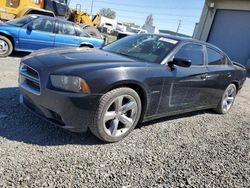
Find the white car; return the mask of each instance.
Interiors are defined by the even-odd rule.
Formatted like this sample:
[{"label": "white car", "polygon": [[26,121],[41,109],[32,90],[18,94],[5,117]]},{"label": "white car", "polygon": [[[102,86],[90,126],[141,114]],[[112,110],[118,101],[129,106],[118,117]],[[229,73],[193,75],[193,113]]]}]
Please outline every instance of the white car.
[{"label": "white car", "polygon": [[117,36],[117,40],[118,39],[128,36],[135,34],[141,34],[148,33],[147,30],[146,30],[139,28],[131,27],[126,29],[128,30],[124,32],[119,32]]}]

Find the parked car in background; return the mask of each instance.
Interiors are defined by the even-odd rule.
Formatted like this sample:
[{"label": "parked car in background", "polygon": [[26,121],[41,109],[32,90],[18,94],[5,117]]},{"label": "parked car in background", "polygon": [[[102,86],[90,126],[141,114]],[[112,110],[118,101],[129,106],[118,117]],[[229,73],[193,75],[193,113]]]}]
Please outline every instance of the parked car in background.
[{"label": "parked car in background", "polygon": [[0,24],[0,57],[5,57],[11,54],[13,50],[17,51],[21,51],[32,52],[39,49],[53,47],[81,47],[85,46],[93,48],[94,47],[99,48],[103,46],[104,40],[99,38],[95,38],[85,32],[82,28],[75,24],[71,22],[66,21],[62,19],[51,17],[39,15],[29,15],[24,17]]},{"label": "parked car in background", "polygon": [[227,113],[233,105],[236,96],[246,79],[246,69],[242,65],[232,62],[226,54],[216,47],[207,43],[162,35],[140,34],[127,37],[110,44],[101,49],[69,48],[50,50],[43,50],[34,53],[22,59],[19,71],[20,75],[19,82],[21,95],[20,102],[33,112],[65,129],[78,132],[83,132],[90,129],[94,135],[107,142],[113,142],[121,140],[131,132],[139,122],[144,122],[166,116],[206,109],[212,109],[221,114]]},{"label": "parked car in background", "polygon": [[128,36],[136,34],[144,34],[148,33],[147,30],[145,30],[141,28],[131,27],[129,27],[125,30],[127,31],[118,32],[117,36],[117,40],[125,37]]}]

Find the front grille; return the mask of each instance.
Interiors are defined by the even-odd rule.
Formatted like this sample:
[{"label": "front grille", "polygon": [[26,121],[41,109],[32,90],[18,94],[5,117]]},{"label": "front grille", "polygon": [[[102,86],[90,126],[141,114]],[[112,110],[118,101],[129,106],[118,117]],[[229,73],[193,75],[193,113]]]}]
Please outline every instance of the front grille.
[{"label": "front grille", "polygon": [[20,70],[19,71],[20,75],[19,80],[20,87],[21,87],[26,90],[37,95],[40,95],[41,89],[39,73],[37,71],[30,67],[25,64],[22,63],[20,66]]}]

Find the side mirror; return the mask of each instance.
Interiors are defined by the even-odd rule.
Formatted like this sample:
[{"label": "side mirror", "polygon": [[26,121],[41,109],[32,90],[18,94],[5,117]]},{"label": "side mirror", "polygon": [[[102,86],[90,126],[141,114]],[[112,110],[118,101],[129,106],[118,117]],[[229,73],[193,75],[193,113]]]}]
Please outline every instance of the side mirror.
[{"label": "side mirror", "polygon": [[190,67],[192,63],[191,60],[184,59],[180,58],[174,58],[173,61],[169,62],[168,64],[172,70],[174,64],[175,65],[182,67]]},{"label": "side mirror", "polygon": [[32,24],[29,24],[27,27],[28,32],[29,31],[32,31],[34,28]]}]

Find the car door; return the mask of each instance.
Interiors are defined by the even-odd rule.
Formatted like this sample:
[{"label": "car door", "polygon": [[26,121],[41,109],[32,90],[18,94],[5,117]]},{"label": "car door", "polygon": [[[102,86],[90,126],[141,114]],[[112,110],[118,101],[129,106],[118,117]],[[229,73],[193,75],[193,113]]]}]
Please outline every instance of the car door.
[{"label": "car door", "polygon": [[190,67],[182,67],[174,65],[174,68],[171,70],[166,68],[166,75],[168,75],[166,78],[162,95],[162,98],[159,107],[158,113],[162,114],[163,113],[171,114],[172,113],[178,113],[182,111],[191,111],[199,108],[203,108],[204,104],[203,99],[205,95],[205,84],[207,72],[207,69],[205,65],[205,61],[204,46],[200,44],[192,43],[188,43],[181,46],[176,52],[171,59],[176,58],[188,60],[191,60],[192,63]]},{"label": "car door", "polygon": [[77,37],[77,33],[73,24],[69,22],[58,21],[57,26],[57,33],[55,37],[55,47],[66,47],[64,46],[72,47],[76,46],[79,47],[80,45],[80,40],[78,36]]},{"label": "car door", "polygon": [[233,81],[232,79],[232,75],[233,67],[228,64],[229,61],[227,56],[217,49],[213,48],[214,47],[207,46],[206,49],[206,54],[208,74],[206,79],[207,93],[207,103],[209,103],[212,105],[216,106],[219,102],[220,101],[226,87]]},{"label": "car door", "polygon": [[54,45],[55,36],[54,29],[55,23],[54,19],[46,18],[39,18],[28,24],[27,26],[20,30],[19,35],[19,44],[20,48],[24,50],[31,51],[37,50],[43,48],[53,47]]}]

